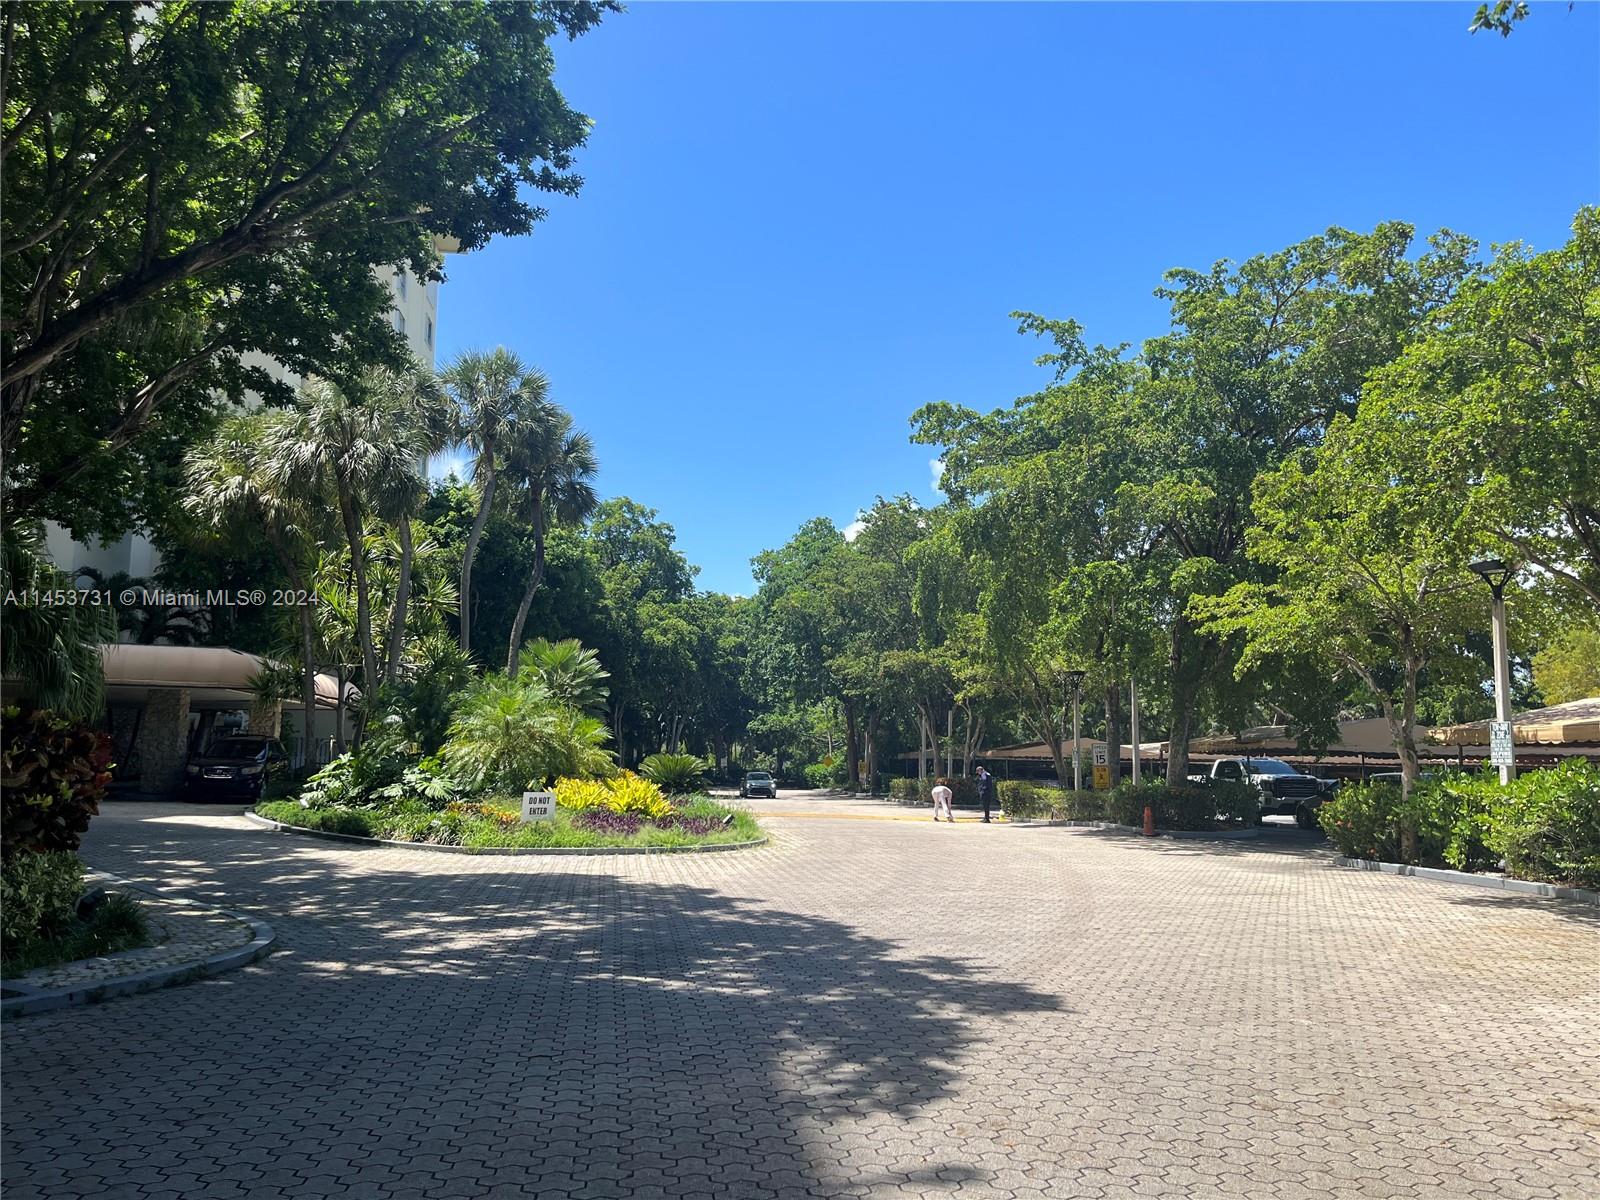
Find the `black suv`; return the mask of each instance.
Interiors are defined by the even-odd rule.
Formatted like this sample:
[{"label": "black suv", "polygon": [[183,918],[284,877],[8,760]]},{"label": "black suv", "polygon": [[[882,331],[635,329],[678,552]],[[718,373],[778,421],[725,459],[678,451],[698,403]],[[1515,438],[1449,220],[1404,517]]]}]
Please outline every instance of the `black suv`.
[{"label": "black suv", "polygon": [[264,735],[225,735],[215,740],[202,754],[191,757],[185,768],[185,794],[193,798],[217,796],[252,801],[260,799],[267,779],[278,775],[287,768],[288,758],[278,742]]}]

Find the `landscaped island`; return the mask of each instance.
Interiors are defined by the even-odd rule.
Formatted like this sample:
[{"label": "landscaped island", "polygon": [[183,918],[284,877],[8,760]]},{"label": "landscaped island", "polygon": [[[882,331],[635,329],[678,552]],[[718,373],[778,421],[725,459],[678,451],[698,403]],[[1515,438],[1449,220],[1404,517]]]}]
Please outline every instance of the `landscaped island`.
[{"label": "landscaped island", "polygon": [[727,806],[704,794],[669,797],[655,784],[626,771],[609,780],[560,779],[555,787],[557,803],[552,820],[522,822],[520,797],[496,794],[477,801],[425,799],[419,795],[356,806],[283,800],[264,802],[255,809],[261,817],[298,828],[406,842],[474,848],[675,848],[755,842],[765,837],[759,825],[746,810]]}]

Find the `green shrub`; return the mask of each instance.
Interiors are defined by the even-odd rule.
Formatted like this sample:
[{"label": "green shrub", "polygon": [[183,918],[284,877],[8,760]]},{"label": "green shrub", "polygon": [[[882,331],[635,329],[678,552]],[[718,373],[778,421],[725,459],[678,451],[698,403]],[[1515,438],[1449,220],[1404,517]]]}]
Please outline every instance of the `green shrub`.
[{"label": "green shrub", "polygon": [[9,707],[0,716],[0,738],[4,738],[0,758],[0,857],[7,859],[19,854],[76,850],[111,781],[110,742],[106,735],[45,710]]},{"label": "green shrub", "polygon": [[615,771],[613,755],[602,747],[611,735],[606,723],[561,703],[538,676],[513,679],[491,674],[478,681],[460,700],[441,755],[450,773],[475,791],[519,792],[558,777],[603,777]]},{"label": "green shrub", "polygon": [[646,757],[641,763],[639,774],[669,794],[685,794],[695,789],[708,768],[706,761],[697,755],[658,753]]},{"label": "green shrub", "polygon": [[[1495,856],[1483,840],[1493,796],[1479,777],[1458,776],[1419,783],[1408,801],[1403,800],[1399,785],[1386,782],[1344,785],[1318,808],[1318,821],[1334,846],[1347,857],[1477,870],[1495,865]],[[1409,827],[1415,831],[1415,850],[1405,853],[1403,831]]]},{"label": "green shrub", "polygon": [[72,919],[73,909],[83,890],[83,864],[72,851],[20,852],[0,864],[0,940],[9,949],[66,925]]},{"label": "green shrub", "polygon": [[6,947],[2,971],[8,978],[29,970],[118,952],[150,944],[148,921],[142,906],[125,894],[111,894],[86,922],[70,914],[59,924],[34,937]]},{"label": "green shrub", "polygon": [[1574,759],[1555,768],[1520,775],[1507,790],[1496,789],[1487,823],[1486,840],[1490,849],[1503,856],[1508,875],[1589,888],[1600,888],[1600,768]]},{"label": "green shrub", "polygon": [[620,813],[633,813],[649,818],[664,817],[673,810],[657,785],[630,772],[624,771],[607,784],[611,794],[607,807],[612,811]]},{"label": "green shrub", "polygon": [[843,761],[832,763],[815,763],[803,767],[803,774],[808,785],[814,788],[836,787],[845,784],[847,777],[847,768]]},{"label": "green shrub", "polygon": [[897,777],[890,780],[888,792],[891,799],[902,802],[931,802],[931,797],[926,794],[928,788],[920,787],[918,779]]},{"label": "green shrub", "polygon": [[331,807],[302,807],[298,801],[274,801],[256,805],[256,812],[267,819],[312,830],[371,837],[381,836],[377,828],[378,823],[374,814],[368,811]]}]

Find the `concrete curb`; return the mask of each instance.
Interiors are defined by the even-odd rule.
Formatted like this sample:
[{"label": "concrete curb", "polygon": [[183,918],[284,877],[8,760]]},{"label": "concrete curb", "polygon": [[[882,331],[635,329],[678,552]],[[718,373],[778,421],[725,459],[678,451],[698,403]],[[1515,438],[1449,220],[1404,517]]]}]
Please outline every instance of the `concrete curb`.
[{"label": "concrete curb", "polygon": [[[99,875],[122,891],[144,894],[170,904],[191,906],[222,914],[249,925],[253,938],[245,944],[190,963],[164,966],[98,983],[39,991],[13,980],[4,981],[7,989],[24,993],[0,1002],[0,1018],[7,1019],[151,991],[221,974],[261,959],[275,947],[278,938],[270,924],[242,913],[206,904],[192,898],[177,896],[100,871]],[[106,957],[113,959],[140,951],[134,950]]]},{"label": "concrete curb", "polygon": [[1600,892],[1540,882],[1514,879],[1451,870],[1337,856],[1333,861],[1337,866],[1402,876],[1410,876],[1445,883],[1470,886],[1519,894],[1566,900],[1600,907]]},{"label": "concrete curb", "polygon": [[[1007,818],[1005,824],[1017,827],[1064,827],[1119,831],[1144,836],[1141,828],[1123,824],[1093,820],[1063,819],[1017,819]],[[1155,837],[1182,839],[1236,840],[1260,837],[1261,830],[1259,826],[1232,830],[1205,830],[1197,831],[1175,830],[1157,830]]]},{"label": "concrete curb", "polygon": [[742,842],[713,844],[700,846],[588,847],[467,847],[380,839],[305,828],[274,821],[247,809],[243,814],[248,820],[269,830],[355,844],[459,854],[512,856],[537,855],[589,856],[596,855],[639,855],[685,853],[705,853],[741,850],[768,844],[768,837]]}]

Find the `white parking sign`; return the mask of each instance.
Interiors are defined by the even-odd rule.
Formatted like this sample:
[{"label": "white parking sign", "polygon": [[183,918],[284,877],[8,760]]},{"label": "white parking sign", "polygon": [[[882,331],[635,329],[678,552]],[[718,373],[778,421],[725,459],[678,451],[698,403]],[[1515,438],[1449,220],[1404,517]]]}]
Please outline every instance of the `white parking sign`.
[{"label": "white parking sign", "polygon": [[521,818],[523,822],[529,822],[553,819],[555,804],[555,794],[551,792],[542,792],[528,791],[523,793]]},{"label": "white parking sign", "polygon": [[1511,766],[1514,761],[1512,724],[1508,721],[1491,721],[1489,725],[1490,733],[1490,763],[1495,766]]}]

